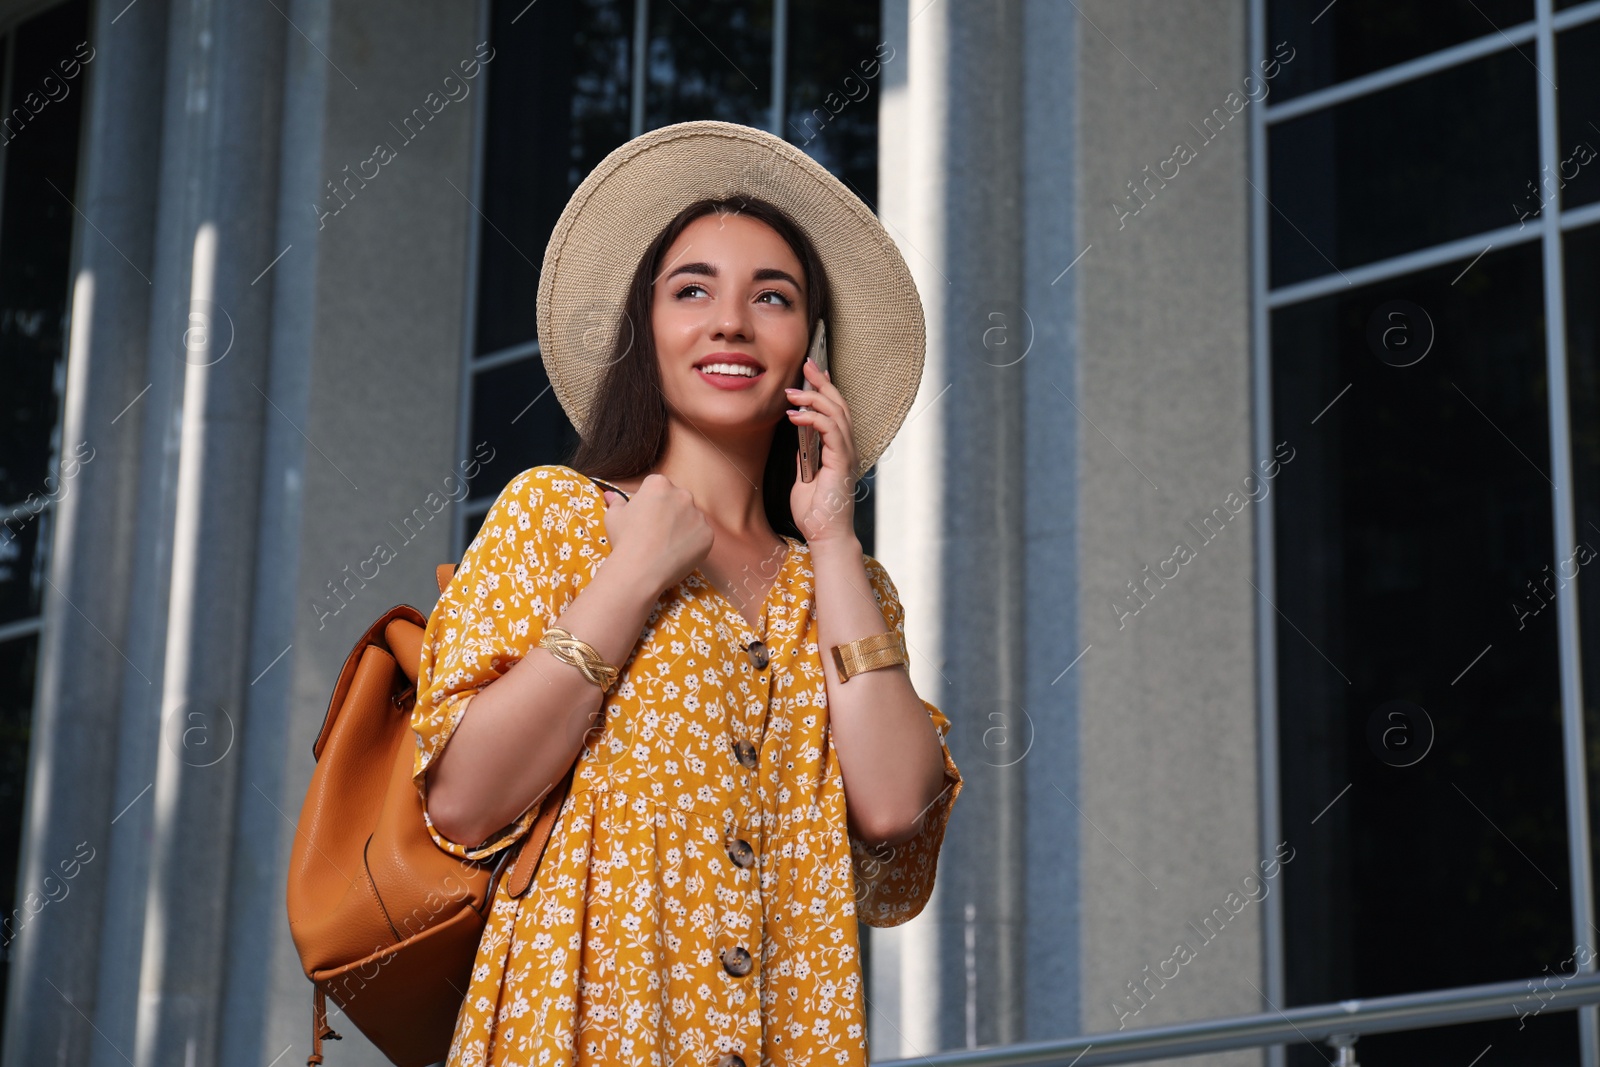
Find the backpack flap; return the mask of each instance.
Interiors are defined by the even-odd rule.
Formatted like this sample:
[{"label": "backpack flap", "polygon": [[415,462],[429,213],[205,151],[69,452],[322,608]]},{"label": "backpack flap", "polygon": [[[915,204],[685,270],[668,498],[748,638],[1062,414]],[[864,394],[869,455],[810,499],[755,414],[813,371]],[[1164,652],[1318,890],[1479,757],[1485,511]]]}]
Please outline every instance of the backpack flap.
[{"label": "backpack flap", "polygon": [[[369,647],[376,647],[394,659],[388,652],[383,636],[391,622],[397,619],[407,619],[420,628],[425,627],[427,620],[417,609],[402,603],[391,608],[376,620],[355,642],[342,667],[329,702],[322,728],[313,746],[313,757],[320,761],[323,750],[349,695],[364,654]],[[403,687],[396,686],[395,693],[400,692]],[[412,670],[414,674],[419,664],[414,664]],[[420,658],[420,639],[417,653]]]}]

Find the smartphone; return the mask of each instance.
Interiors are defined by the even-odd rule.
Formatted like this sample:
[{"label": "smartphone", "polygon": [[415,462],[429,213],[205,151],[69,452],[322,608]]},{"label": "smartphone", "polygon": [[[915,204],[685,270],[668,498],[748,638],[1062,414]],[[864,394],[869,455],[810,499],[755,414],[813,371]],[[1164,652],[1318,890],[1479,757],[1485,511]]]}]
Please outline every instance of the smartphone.
[{"label": "smartphone", "polygon": [[[802,482],[811,482],[821,467],[821,435],[813,426],[803,424],[798,427],[800,465]],[[825,320],[819,319],[807,356],[807,361],[816,365],[818,369],[826,372],[829,368]],[[801,388],[805,390],[814,389],[809,380],[802,375]]]}]

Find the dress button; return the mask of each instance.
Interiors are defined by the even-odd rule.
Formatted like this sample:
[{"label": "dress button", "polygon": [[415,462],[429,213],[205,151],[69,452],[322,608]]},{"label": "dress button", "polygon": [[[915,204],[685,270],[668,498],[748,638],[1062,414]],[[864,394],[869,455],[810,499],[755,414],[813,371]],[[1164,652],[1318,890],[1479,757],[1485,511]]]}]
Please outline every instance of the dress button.
[{"label": "dress button", "polygon": [[758,765],[758,754],[756,748],[749,740],[739,739],[733,743],[734,751],[739,762],[748,769],[755,769]]},{"label": "dress button", "polygon": [[729,1053],[721,1057],[718,1061],[717,1067],[746,1067],[746,1061],[737,1054]]},{"label": "dress button", "polygon": [[764,642],[757,640],[747,646],[747,651],[751,661],[757,670],[764,670],[769,661],[769,651]]},{"label": "dress button", "polygon": [[751,845],[745,839],[736,839],[728,847],[728,853],[733,862],[741,868],[750,868],[755,862],[755,852]]},{"label": "dress button", "polygon": [[730,975],[741,977],[749,973],[753,964],[752,957],[743,947],[735,946],[722,951],[721,957],[725,969]]}]

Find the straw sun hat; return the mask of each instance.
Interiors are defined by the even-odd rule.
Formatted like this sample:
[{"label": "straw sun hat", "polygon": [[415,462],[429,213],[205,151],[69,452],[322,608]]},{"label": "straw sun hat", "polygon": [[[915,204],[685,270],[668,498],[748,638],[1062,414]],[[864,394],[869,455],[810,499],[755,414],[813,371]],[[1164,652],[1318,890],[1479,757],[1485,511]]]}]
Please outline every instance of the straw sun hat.
[{"label": "straw sun hat", "polygon": [[584,435],[614,349],[630,277],[649,243],[684,206],[700,198],[748,196],[769,201],[786,212],[814,245],[828,275],[832,304],[827,333],[832,379],[850,408],[859,477],[877,460],[901,425],[917,391],[923,367],[926,339],[923,308],[912,276],[900,252],[875,215],[852,191],[803,151],[762,129],[709,119],[663,126],[629,141],[608,154],[578,186],[558,220],[546,249],[537,295],[538,333],[544,363],[556,396],[579,433]]}]

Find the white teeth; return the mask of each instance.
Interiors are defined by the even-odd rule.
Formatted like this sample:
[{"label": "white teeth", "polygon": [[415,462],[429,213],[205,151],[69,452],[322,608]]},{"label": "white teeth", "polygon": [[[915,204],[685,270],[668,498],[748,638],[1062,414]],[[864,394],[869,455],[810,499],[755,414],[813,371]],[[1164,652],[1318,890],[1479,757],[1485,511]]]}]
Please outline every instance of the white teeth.
[{"label": "white teeth", "polygon": [[700,369],[709,373],[753,377],[758,373],[758,369],[750,365],[726,363],[713,363],[702,365]]}]

